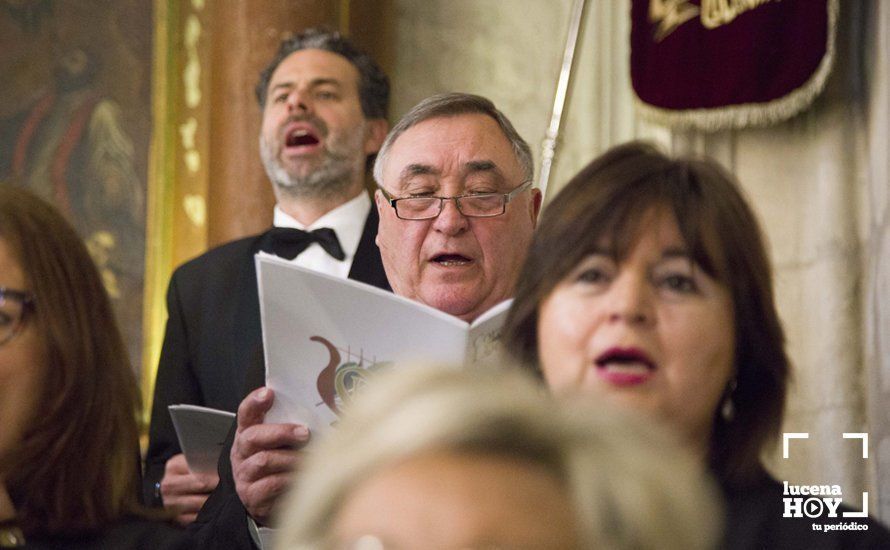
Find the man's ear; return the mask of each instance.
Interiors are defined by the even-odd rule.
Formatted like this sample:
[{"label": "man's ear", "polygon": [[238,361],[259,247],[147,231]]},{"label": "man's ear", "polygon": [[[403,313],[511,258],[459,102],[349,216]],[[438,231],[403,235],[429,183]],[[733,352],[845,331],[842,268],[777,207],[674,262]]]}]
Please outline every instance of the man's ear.
[{"label": "man's ear", "polygon": [[[383,209],[389,205],[382,193],[379,189],[376,189],[374,193],[374,199],[378,214],[378,218],[382,218],[383,214]],[[378,228],[378,232],[375,236],[375,244],[379,246],[379,242],[380,238],[379,233],[379,225]]]},{"label": "man's ear", "polygon": [[375,189],[374,194],[374,200],[378,211],[378,215],[382,213],[382,208],[385,203],[386,205],[386,200],[382,193],[380,189]]},{"label": "man's ear", "polygon": [[530,204],[532,224],[536,227],[538,218],[542,205],[543,200],[543,196],[540,190],[534,187],[531,191],[532,195],[532,199]]},{"label": "man's ear", "polygon": [[377,153],[382,145],[389,130],[389,125],[386,119],[379,118],[375,119],[371,119],[367,121],[365,141],[364,144],[364,153],[367,155]]}]

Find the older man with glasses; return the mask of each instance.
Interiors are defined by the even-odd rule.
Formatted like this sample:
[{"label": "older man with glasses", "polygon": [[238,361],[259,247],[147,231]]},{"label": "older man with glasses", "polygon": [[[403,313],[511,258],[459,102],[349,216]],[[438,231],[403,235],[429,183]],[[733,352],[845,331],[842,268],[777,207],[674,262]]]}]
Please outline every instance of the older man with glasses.
[{"label": "older man with glasses", "polygon": [[[542,199],[540,192],[532,187],[533,162],[529,146],[491,101],[475,95],[451,93],[432,97],[415,106],[391,131],[380,150],[373,172],[379,187],[374,198],[380,219],[377,240],[386,273],[394,292],[469,321],[511,296],[533,234]],[[292,424],[262,424],[273,399],[270,391],[262,387],[249,395],[239,406],[237,427],[230,453],[232,476],[227,476],[227,466],[223,464],[221,485],[198,518],[204,547],[223,542],[235,548],[240,537],[226,534],[231,526],[266,525],[300,461],[302,448],[310,438],[306,427]],[[232,511],[247,511],[252,520],[243,524]],[[254,530],[254,544],[261,542]]]},{"label": "older man with glasses", "polygon": [[429,98],[418,105],[393,128],[382,146],[375,165],[374,175],[379,187],[375,197],[380,220],[377,239],[387,276],[395,293],[419,301],[470,322],[496,304],[510,297],[529,244],[541,204],[541,193],[532,187],[533,163],[529,147],[502,113],[486,98],[465,94],[446,94]]}]

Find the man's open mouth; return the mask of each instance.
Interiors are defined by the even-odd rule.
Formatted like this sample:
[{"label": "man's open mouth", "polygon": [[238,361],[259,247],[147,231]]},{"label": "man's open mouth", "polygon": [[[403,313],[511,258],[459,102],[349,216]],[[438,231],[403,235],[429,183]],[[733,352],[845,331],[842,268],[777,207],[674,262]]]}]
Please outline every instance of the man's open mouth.
[{"label": "man's open mouth", "polygon": [[287,147],[292,147],[311,146],[319,144],[320,140],[314,132],[306,128],[297,128],[288,132],[285,138],[285,143]]},{"label": "man's open mouth", "polygon": [[436,263],[445,267],[454,267],[463,266],[471,264],[473,260],[459,254],[441,254],[432,258],[432,262]]}]

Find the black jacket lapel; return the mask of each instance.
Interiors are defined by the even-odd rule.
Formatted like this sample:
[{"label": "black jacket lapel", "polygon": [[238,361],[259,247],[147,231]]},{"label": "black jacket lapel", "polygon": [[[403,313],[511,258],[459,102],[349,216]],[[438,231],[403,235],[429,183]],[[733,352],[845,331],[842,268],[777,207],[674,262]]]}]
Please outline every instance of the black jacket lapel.
[{"label": "black jacket lapel", "polygon": [[233,360],[235,365],[248,366],[246,369],[243,396],[265,383],[264,361],[255,258],[255,254],[260,251],[265,233],[257,237],[250,247],[240,275],[238,288],[242,289],[235,312],[235,322],[231,325],[236,327],[236,332],[233,336],[235,343]]},{"label": "black jacket lapel", "polygon": [[372,203],[363,231],[348,277],[351,279],[375,286],[385,290],[391,290],[382,263],[379,250],[375,242],[378,229],[379,219],[376,209]]}]

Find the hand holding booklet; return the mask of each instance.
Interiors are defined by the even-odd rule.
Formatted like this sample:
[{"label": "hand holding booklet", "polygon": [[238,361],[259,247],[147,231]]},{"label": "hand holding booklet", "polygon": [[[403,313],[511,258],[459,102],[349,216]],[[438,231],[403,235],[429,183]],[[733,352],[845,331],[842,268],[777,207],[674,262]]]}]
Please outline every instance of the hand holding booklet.
[{"label": "hand holding booklet", "polygon": [[258,254],[256,259],[266,371],[266,385],[276,392],[274,405],[266,417],[266,422],[291,422],[304,424],[317,433],[327,431],[336,421],[339,408],[364,384],[366,373],[397,363],[414,361],[457,364],[481,361],[497,352],[499,334],[511,301],[502,302],[470,323],[425,305],[356,281],[338,278],[299,267],[273,256]]}]

